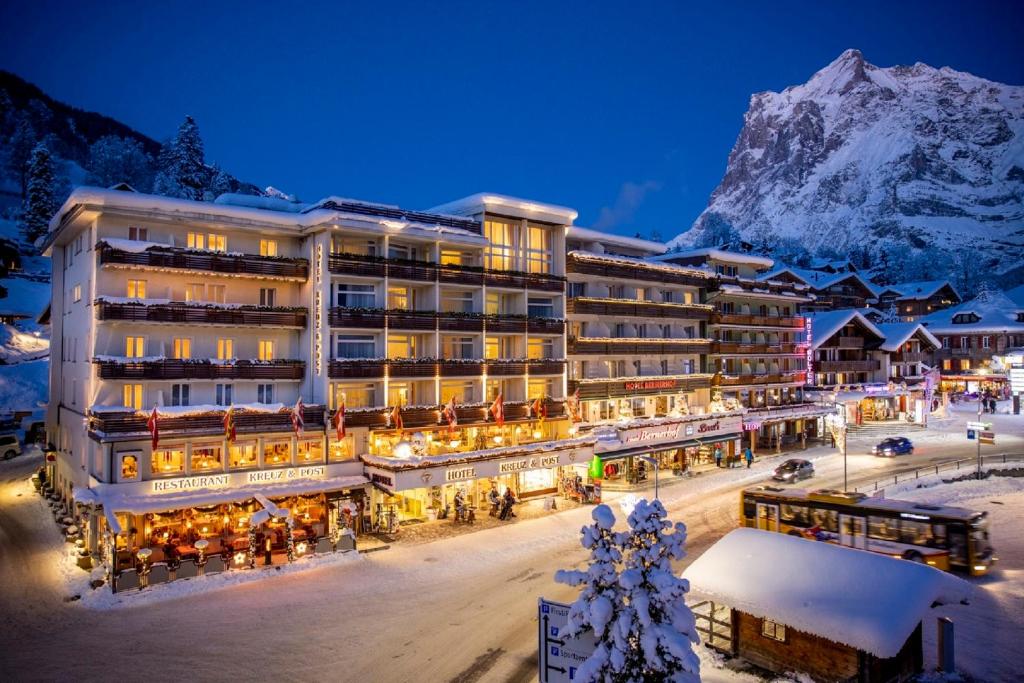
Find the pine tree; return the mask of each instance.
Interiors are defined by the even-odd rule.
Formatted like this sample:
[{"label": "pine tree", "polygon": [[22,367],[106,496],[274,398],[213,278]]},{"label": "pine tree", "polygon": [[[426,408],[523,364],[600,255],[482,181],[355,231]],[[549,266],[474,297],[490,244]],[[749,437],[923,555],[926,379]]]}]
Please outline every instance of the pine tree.
[{"label": "pine tree", "polygon": [[203,199],[209,173],[205,165],[203,145],[197,125],[190,115],[181,125],[174,140],[168,142],[162,147],[158,161],[159,172],[154,182],[154,191],[159,194],[186,199],[199,200]]},{"label": "pine tree", "polygon": [[671,562],[685,558],[686,528],[682,523],[673,524],[666,519],[666,512],[660,501],[649,502],[641,499],[627,519],[631,532],[627,540],[624,567],[618,582],[623,589],[626,608],[621,612],[616,630],[628,638],[630,645],[625,651],[626,659],[623,669],[627,680],[636,683],[653,681],[700,682],[700,664],[692,646],[700,641],[696,633],[694,615],[684,602],[689,588],[688,582],[673,573]]},{"label": "pine tree", "polygon": [[45,145],[40,142],[33,150],[28,164],[26,197],[24,201],[22,219],[24,236],[27,242],[33,243],[41,236],[46,234],[50,220],[59,208],[56,196],[56,180],[53,160],[49,151]]},{"label": "pine tree", "polygon": [[8,143],[8,166],[13,175],[19,178],[22,198],[26,197],[28,186],[28,173],[29,163],[37,143],[37,135],[28,116],[22,115],[17,117],[14,130]]},{"label": "pine tree", "polygon": [[90,145],[87,183],[107,187],[123,182],[127,183],[137,190],[145,192],[149,190],[152,182],[152,162],[138,142],[130,138],[122,138],[115,135],[107,135]]},{"label": "pine tree", "polygon": [[219,196],[223,194],[232,192],[232,178],[225,172],[215,162],[212,167],[212,173],[208,191],[209,199],[214,200]]}]

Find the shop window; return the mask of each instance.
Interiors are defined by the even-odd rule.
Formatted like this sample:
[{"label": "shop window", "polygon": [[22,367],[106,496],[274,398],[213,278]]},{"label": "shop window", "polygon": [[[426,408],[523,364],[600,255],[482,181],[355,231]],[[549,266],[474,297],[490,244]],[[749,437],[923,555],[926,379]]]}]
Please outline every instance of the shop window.
[{"label": "shop window", "polygon": [[204,444],[200,445],[193,445],[191,452],[191,468],[193,473],[201,473],[221,469],[222,465],[222,447],[218,444]]},{"label": "shop window", "polygon": [[258,465],[257,458],[257,447],[255,441],[232,442],[229,448],[229,467],[233,469],[239,469],[256,467]]},{"label": "shop window", "polygon": [[268,440],[264,442],[264,465],[269,467],[291,465],[291,439],[286,440]]},{"label": "shop window", "polygon": [[349,284],[337,284],[336,289],[336,298],[337,306],[341,307],[362,308],[371,308],[375,307],[375,290],[373,285]]},{"label": "shop window", "polygon": [[278,256],[278,243],[276,240],[260,239],[260,255],[267,257],[274,257]]},{"label": "shop window", "polygon": [[128,279],[126,287],[126,297],[132,299],[146,299],[146,280]]},{"label": "shop window", "polygon": [[318,438],[316,439],[304,439],[297,442],[297,463],[301,465],[321,463],[324,461],[323,444],[322,439]]},{"label": "shop window", "polygon": [[355,457],[354,436],[348,435],[340,440],[330,438],[329,458],[329,462],[341,462],[353,460]]},{"label": "shop window", "polygon": [[761,632],[764,637],[781,642],[785,642],[786,638],[786,627],[783,625],[767,618],[763,618]]},{"label": "shop window", "polygon": [[184,472],[185,466],[185,452],[184,447],[173,447],[156,450],[152,455],[152,473],[155,475],[170,475]]},{"label": "shop window", "polygon": [[120,469],[120,480],[134,480],[138,478],[139,470],[139,453],[133,453],[131,454],[121,454],[120,459],[121,464]]},{"label": "shop window", "polygon": [[555,357],[554,352],[554,344],[552,339],[548,338],[529,338],[527,348],[529,359],[550,359]]}]

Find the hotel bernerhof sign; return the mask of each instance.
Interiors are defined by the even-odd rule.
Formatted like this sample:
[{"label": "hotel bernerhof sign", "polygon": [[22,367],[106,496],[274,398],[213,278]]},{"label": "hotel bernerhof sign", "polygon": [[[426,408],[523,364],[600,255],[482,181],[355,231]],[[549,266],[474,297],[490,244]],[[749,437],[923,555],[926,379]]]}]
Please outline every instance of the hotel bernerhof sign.
[{"label": "hotel bernerhof sign", "polygon": [[597,450],[603,453],[638,447],[661,445],[667,445],[672,443],[733,438],[743,430],[742,416],[734,414],[726,415],[707,415],[695,420],[692,416],[676,421],[663,421],[647,426],[617,429],[617,440],[600,442]]}]

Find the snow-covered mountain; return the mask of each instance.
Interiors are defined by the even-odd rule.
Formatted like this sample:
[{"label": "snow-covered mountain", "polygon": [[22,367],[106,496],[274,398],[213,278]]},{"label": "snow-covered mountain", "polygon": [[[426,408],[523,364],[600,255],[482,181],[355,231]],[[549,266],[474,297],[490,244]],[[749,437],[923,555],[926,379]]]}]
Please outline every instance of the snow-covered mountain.
[{"label": "snow-covered mountain", "polygon": [[938,69],[922,64],[881,68],[868,64],[858,50],[848,50],[802,85],[753,95],[739,137],[729,157],[726,174],[692,228],[670,242],[670,246],[707,245],[741,237],[760,246],[790,251],[801,244],[813,255],[887,254],[898,262],[916,258],[921,270],[933,259],[948,263],[955,253],[972,252],[971,263],[997,273],[1020,265],[1024,256],[1024,87],[1000,84],[945,67]]}]

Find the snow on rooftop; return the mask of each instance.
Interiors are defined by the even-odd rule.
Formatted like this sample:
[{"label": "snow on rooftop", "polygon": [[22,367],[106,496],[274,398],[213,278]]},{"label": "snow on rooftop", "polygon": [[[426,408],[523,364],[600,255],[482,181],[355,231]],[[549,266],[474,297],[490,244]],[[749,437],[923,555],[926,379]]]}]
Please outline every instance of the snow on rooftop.
[{"label": "snow on rooftop", "polygon": [[782,266],[774,270],[760,275],[758,279],[767,280],[775,278],[782,274],[787,272],[818,291],[850,278],[854,278],[873,294],[877,295],[879,287],[868,282],[857,273],[848,272],[830,273],[808,269],[786,266]]},{"label": "snow on rooftop", "polygon": [[847,324],[855,320],[860,322],[872,333],[879,337],[884,339],[884,335],[878,327],[861,313],[858,309],[841,309],[839,310],[803,313],[802,315],[812,321],[812,348],[816,349],[840,330]]},{"label": "snow on rooftop", "polygon": [[[1024,323],[1017,319],[1024,312],[1024,304],[1015,303],[1007,294],[999,291],[981,293],[976,298],[955,306],[932,313],[919,319],[932,333],[953,334],[960,332],[1024,332]],[[974,313],[981,320],[973,323],[955,323],[953,318],[962,313]]]},{"label": "snow on rooftop", "polygon": [[459,216],[471,215],[483,210],[490,211],[495,210],[499,213],[503,210],[509,210],[529,216],[533,213],[539,219],[546,217],[551,217],[567,224],[572,223],[578,215],[577,211],[571,208],[493,193],[478,193],[428,209],[429,212],[440,212],[453,214]]},{"label": "snow on rooftop", "polygon": [[1022,309],[1024,309],[1024,284],[1023,284],[1004,292],[1005,296]]},{"label": "snow on rooftop", "polygon": [[37,317],[50,302],[51,283],[18,277],[11,277],[0,280],[0,284],[7,292],[6,297],[0,299],[0,313],[7,315],[14,315],[25,316],[33,318]]},{"label": "snow on rooftop", "polygon": [[916,322],[902,322],[898,323],[879,323],[875,325],[886,339],[880,347],[884,351],[894,352],[898,350],[900,346],[919,332],[937,349],[941,347],[941,342],[920,323]]},{"label": "snow on rooftop", "polygon": [[707,257],[723,261],[748,264],[770,268],[774,265],[775,261],[768,257],[724,250],[712,247],[686,250],[679,252],[669,252],[653,258],[657,260],[670,261],[676,258]]},{"label": "snow on rooftop", "polygon": [[879,554],[757,529],[741,528],[729,533],[701,555],[682,575],[691,582],[692,594],[720,602],[756,617],[767,618],[797,630],[819,636],[883,658],[894,657],[922,620],[929,616],[931,605],[961,603],[972,596],[972,585],[950,574],[928,566]]},{"label": "snow on rooftop", "polygon": [[927,299],[933,295],[945,286],[948,286],[956,292],[949,280],[932,280],[930,281],[906,282],[874,287],[876,294],[880,294],[886,291],[893,291],[899,294],[899,299]]},{"label": "snow on rooftop", "polygon": [[635,237],[612,234],[589,228],[573,225],[568,228],[567,238],[609,244],[626,247],[655,254],[663,254],[667,247],[662,243]]},{"label": "snow on rooftop", "polygon": [[567,253],[584,260],[601,261],[625,265],[635,266],[646,269],[688,274],[695,277],[711,279],[715,277],[709,270],[691,266],[684,266],[671,263],[664,263],[651,259],[644,259],[624,256],[604,254],[598,254],[588,251],[574,250]]}]

